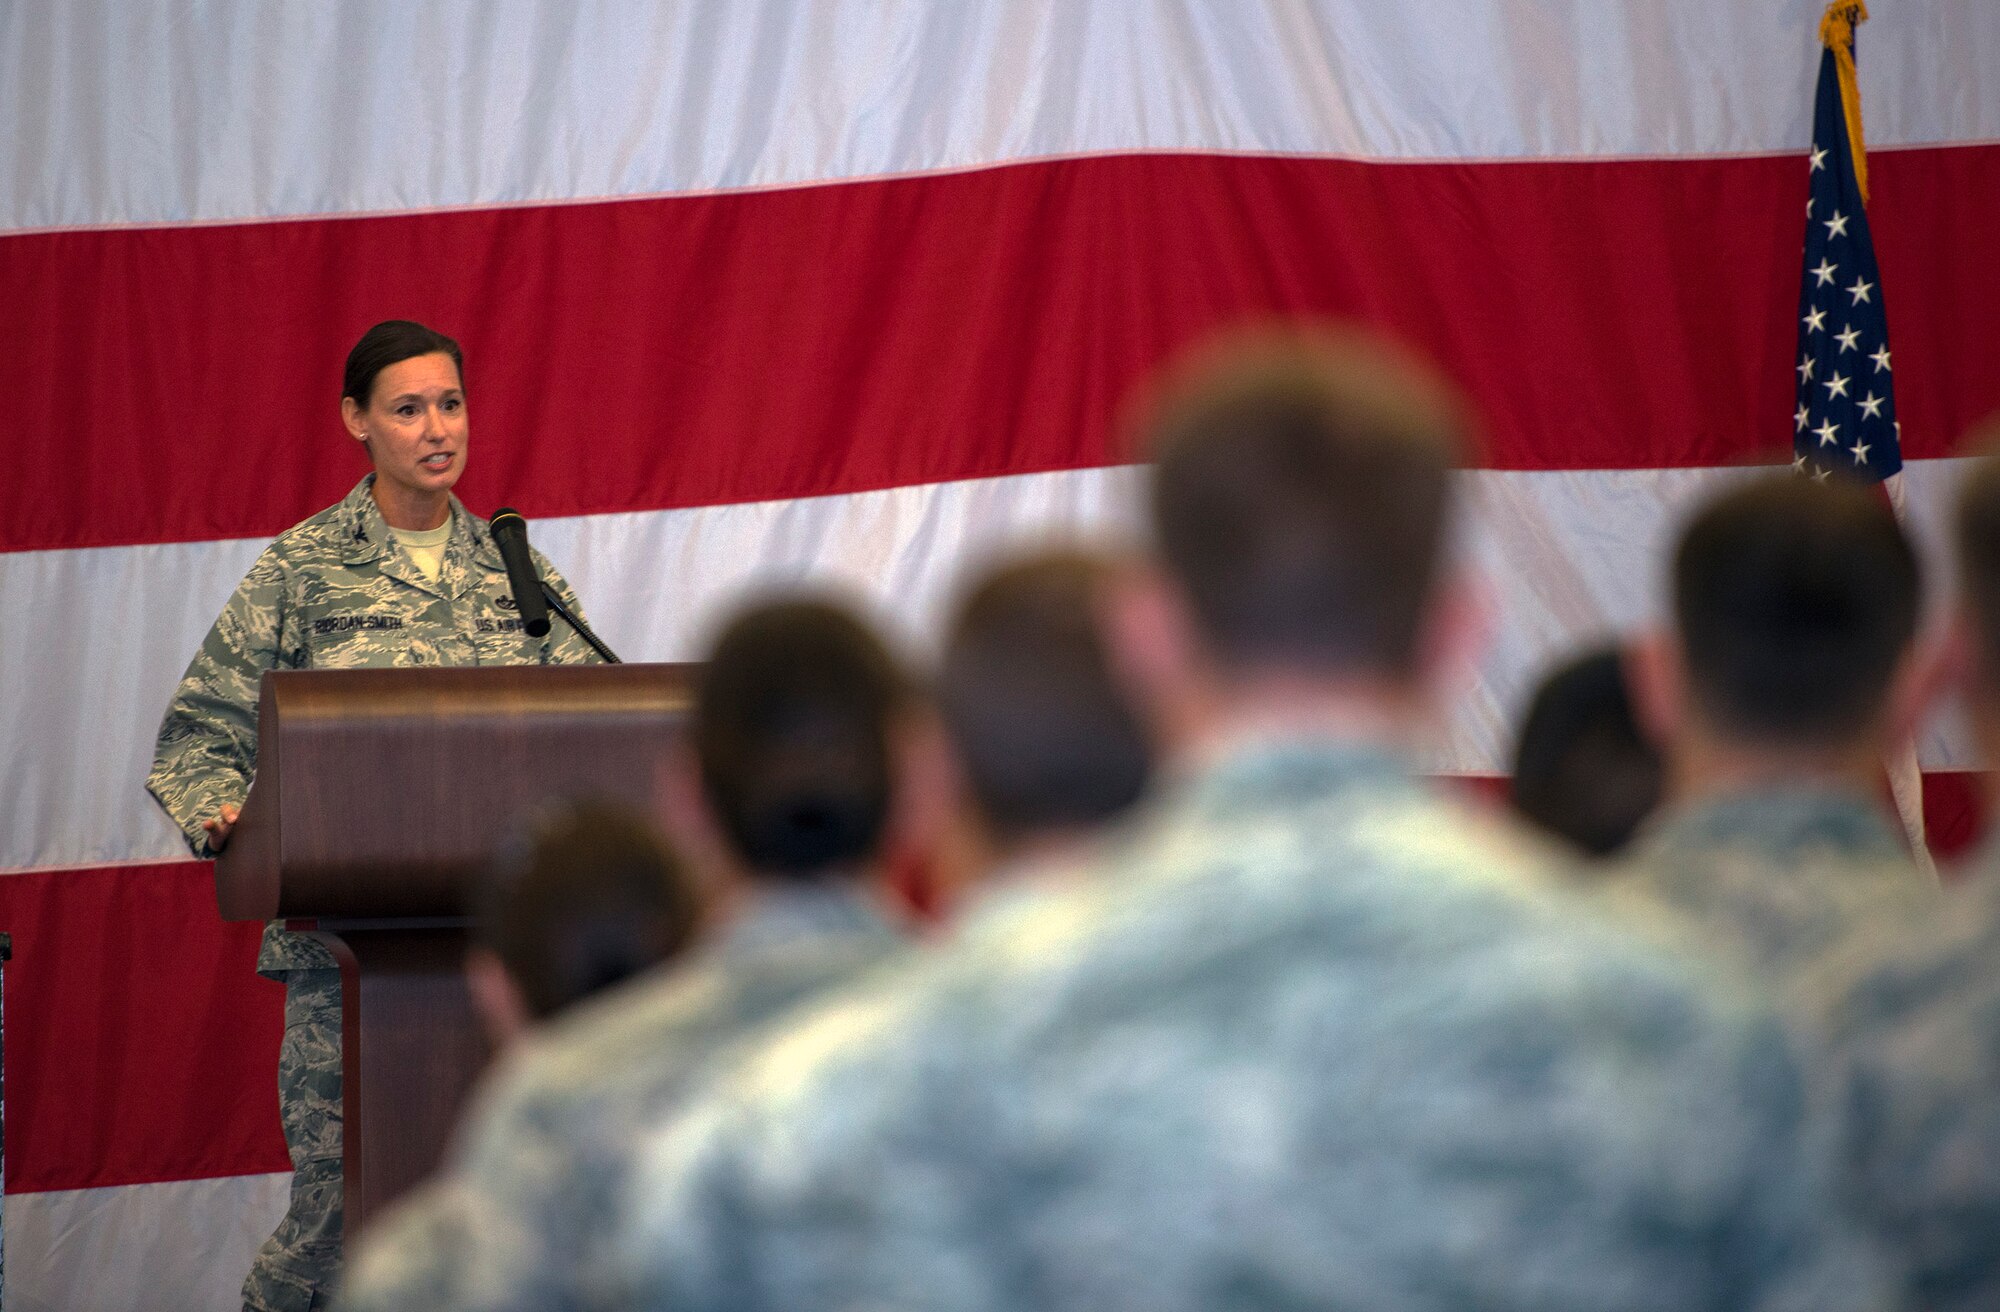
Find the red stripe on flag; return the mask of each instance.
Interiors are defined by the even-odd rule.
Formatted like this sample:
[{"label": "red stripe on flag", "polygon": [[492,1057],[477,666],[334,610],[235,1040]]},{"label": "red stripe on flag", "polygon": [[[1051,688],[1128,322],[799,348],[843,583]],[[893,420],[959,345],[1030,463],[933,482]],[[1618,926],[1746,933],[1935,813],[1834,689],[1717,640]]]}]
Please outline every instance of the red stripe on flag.
[{"label": "red stripe on flag", "polygon": [[[0,484],[0,550],[269,535],[335,500],[366,467],[336,419],[341,361],[361,329],[380,317],[416,316],[463,338],[477,442],[464,492],[476,510],[508,500],[537,516],[784,498],[1116,462],[1112,417],[1130,383],[1173,347],[1221,324],[1274,312],[1359,314],[1391,326],[1436,355],[1471,388],[1490,418],[1489,465],[1513,469],[1714,465],[1788,444],[1803,158],[1441,164],[1144,155],[1032,163],[961,174],[763,192],[568,206],[192,228],[23,235],[0,239],[0,319],[14,328],[0,371],[16,442],[12,476]],[[1882,152],[1877,161],[1875,224],[1910,455],[1940,455],[1971,420],[2000,405],[2000,379],[1981,352],[2000,336],[2000,264],[1972,257],[2000,201],[2000,146]]]},{"label": "red stripe on flag", "polygon": [[1969,771],[1938,771],[1923,775],[1923,799],[1927,842],[1934,856],[1941,861],[1961,861],[1971,856],[1985,838],[1989,822],[1991,779],[1989,772]]},{"label": "red stripe on flag", "polygon": [[13,935],[14,959],[5,966],[5,1167],[7,1192],[29,1192],[290,1170],[277,1116],[276,1061],[282,1026],[283,988],[253,974],[260,926],[222,923],[215,908],[211,864],[185,862],[163,865],[41,872],[0,877],[0,928]]}]

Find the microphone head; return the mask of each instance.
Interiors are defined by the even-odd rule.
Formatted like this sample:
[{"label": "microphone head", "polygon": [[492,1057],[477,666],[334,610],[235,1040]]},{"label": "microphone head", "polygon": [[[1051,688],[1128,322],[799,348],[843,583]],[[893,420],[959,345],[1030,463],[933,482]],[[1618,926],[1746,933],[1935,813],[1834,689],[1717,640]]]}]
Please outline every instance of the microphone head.
[{"label": "microphone head", "polygon": [[542,591],[542,583],[529,550],[525,519],[511,507],[503,507],[496,510],[489,520],[489,530],[503,560],[524,630],[532,637],[544,637],[549,630],[546,601]]}]

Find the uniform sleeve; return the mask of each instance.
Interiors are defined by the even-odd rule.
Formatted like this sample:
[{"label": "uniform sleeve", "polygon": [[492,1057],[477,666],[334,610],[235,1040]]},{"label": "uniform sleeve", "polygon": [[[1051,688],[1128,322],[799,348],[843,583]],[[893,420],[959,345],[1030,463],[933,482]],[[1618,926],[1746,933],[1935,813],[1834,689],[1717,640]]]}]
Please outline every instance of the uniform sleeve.
[{"label": "uniform sleeve", "polygon": [[[551,615],[551,630],[547,636],[548,664],[575,664],[602,663],[602,659],[574,629],[559,616]],[[579,619],[587,618],[575,591],[553,564],[537,550],[530,548],[543,579]]]},{"label": "uniform sleeve", "polygon": [[274,551],[267,549],[230,599],[187,668],[161,723],[147,789],[184,834],[196,856],[212,856],[202,824],[224,805],[240,805],[248,790],[257,759],[257,703],[262,672],[279,664],[285,572]]}]

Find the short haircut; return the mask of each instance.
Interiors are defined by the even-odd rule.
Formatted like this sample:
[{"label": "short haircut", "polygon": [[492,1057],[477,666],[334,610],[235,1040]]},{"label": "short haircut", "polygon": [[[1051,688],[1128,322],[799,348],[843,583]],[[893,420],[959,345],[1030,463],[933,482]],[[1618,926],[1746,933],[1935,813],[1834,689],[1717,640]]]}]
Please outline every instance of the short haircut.
[{"label": "short haircut", "polygon": [[908,699],[909,684],[880,639],[847,609],[822,601],[790,600],[756,606],[729,623],[698,676],[691,733],[706,797],[723,833],[753,872],[769,876],[811,877],[875,857],[891,804],[893,721]]},{"label": "short haircut", "polygon": [[378,323],[369,328],[350,351],[344,368],[342,395],[364,409],[370,405],[375,380],[382,370],[401,361],[432,354],[445,354],[452,360],[463,389],[464,372],[463,357],[459,343],[451,337],[414,321],[390,320]]},{"label": "short haircut", "polygon": [[1168,387],[1149,428],[1154,466],[1152,508],[1160,554],[1186,595],[1214,655],[1227,667],[1283,666],[1320,672],[1410,674],[1439,566],[1447,517],[1449,471],[1467,437],[1456,396],[1435,374],[1389,344],[1354,329],[1243,338],[1199,359]]},{"label": "short haircut", "polygon": [[495,953],[520,992],[529,1014],[539,1021],[678,954],[692,941],[699,918],[699,898],[689,875],[643,817],[623,807],[600,801],[550,806],[530,820],[502,849],[473,890],[473,941]]},{"label": "short haircut", "polygon": [[1683,534],[1674,565],[1674,606],[1694,704],[1714,728],[1746,741],[1785,745],[1826,745],[1852,739],[1881,713],[1897,666],[1915,635],[1920,603],[1920,573],[1915,556],[1881,491],[1847,480],[1817,481],[1789,474],[1765,475],[1710,500]]},{"label": "short haircut", "polygon": [[1594,856],[1607,856],[1622,848],[1660,801],[1663,787],[1662,758],[1638,728],[1619,652],[1607,648],[1573,659],[1554,670],[1535,691],[1519,734],[1509,787],[1511,804],[1521,816]]},{"label": "short haircut", "polygon": [[[1960,586],[1974,631],[1979,667],[1989,683],[2000,677],[2000,454],[1988,453],[1976,462],[1961,489],[1956,516],[1956,545],[1960,571]],[[1988,427],[1988,438],[2000,437],[2000,427]]]},{"label": "short haircut", "polygon": [[982,820],[1003,846],[1046,833],[1100,824],[1130,806],[1146,787],[1150,753],[1140,722],[1113,681],[1096,621],[1097,602],[1111,570],[1105,561],[1081,552],[1052,552],[1000,567],[969,590],[951,625],[938,678],[938,704]]}]

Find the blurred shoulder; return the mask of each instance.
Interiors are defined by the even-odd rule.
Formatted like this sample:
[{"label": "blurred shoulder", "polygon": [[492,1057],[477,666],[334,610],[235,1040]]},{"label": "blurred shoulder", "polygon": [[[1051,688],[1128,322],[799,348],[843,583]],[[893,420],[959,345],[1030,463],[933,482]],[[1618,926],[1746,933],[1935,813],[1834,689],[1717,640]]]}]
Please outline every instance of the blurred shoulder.
[{"label": "blurred shoulder", "polygon": [[559,1101],[603,1091],[623,1080],[642,1079],[645,1072],[662,1063],[672,1065],[682,1058],[681,1049],[707,1027],[717,1025],[729,1009],[731,990],[728,979],[700,961],[661,966],[579,1003],[541,1025],[514,1056],[500,1085],[504,1101],[514,1103]]},{"label": "blurred shoulder", "polygon": [[1934,903],[1876,917],[1815,969],[1809,994],[1819,1000],[1829,1032],[1842,1044],[1922,1044],[1936,1041],[1943,1031],[1958,1031],[1951,1043],[1970,1043],[1990,1050],[1989,1060],[2000,1062],[2000,876],[1991,865],[1971,871]]}]

